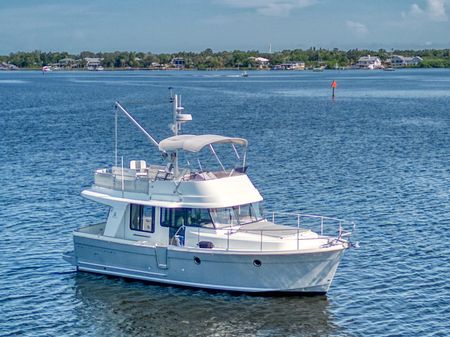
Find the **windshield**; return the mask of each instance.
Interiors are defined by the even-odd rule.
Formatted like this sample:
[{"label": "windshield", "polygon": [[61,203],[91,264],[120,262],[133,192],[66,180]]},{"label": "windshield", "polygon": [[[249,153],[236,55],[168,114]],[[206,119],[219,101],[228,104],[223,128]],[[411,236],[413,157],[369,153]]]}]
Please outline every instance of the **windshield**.
[{"label": "windshield", "polygon": [[216,228],[221,228],[233,226],[238,225],[243,225],[263,220],[263,215],[262,210],[261,203],[251,203],[247,204],[238,206],[223,208],[210,209],[210,214],[214,224]]}]

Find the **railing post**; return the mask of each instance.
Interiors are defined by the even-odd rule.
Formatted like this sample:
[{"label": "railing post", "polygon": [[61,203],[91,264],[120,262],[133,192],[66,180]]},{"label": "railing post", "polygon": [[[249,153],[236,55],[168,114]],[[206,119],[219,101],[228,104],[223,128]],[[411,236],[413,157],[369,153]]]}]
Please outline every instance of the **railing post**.
[{"label": "railing post", "polygon": [[197,235],[197,239],[198,243],[197,241],[197,246],[199,246],[200,236],[200,227],[198,227],[197,231],[198,231]]},{"label": "railing post", "polygon": [[299,250],[299,237],[300,221],[300,214],[298,214],[297,217],[297,250]]},{"label": "railing post", "polygon": [[263,245],[263,230],[261,230],[260,233],[260,251],[262,251]]},{"label": "railing post", "polygon": [[272,212],[272,223],[275,223],[275,212]]},{"label": "railing post", "polygon": [[124,196],[124,171],[123,156],[121,158],[121,185],[122,195],[122,199]]},{"label": "railing post", "polygon": [[323,236],[323,231],[324,219],[322,215],[321,218],[321,230],[320,228],[321,232],[321,236]]},{"label": "railing post", "polygon": [[230,229],[228,229],[227,232],[227,247],[226,249],[228,252],[229,248],[229,243],[230,233]]}]

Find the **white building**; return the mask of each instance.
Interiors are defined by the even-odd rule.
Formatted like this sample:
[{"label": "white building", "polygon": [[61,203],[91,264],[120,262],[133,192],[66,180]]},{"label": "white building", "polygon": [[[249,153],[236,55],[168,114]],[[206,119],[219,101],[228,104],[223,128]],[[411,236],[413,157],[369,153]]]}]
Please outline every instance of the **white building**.
[{"label": "white building", "polygon": [[271,69],[276,70],[305,70],[305,63],[303,62],[299,62],[296,61],[292,62],[287,62],[280,64],[276,65]]},{"label": "white building", "polygon": [[268,67],[270,60],[262,57],[249,57],[249,59],[252,63],[256,63],[257,64],[259,68]]},{"label": "white building", "polygon": [[16,65],[8,63],[2,62],[0,64],[0,70],[17,70],[19,69]]},{"label": "white building", "polygon": [[421,57],[417,56],[411,57],[407,57],[399,55],[393,55],[391,59],[391,65],[394,67],[399,67],[416,66],[420,64],[423,60]]},{"label": "white building", "polygon": [[171,60],[171,65],[175,67],[180,69],[185,68],[185,62],[184,58],[180,57],[176,57]]},{"label": "white building", "polygon": [[94,70],[100,67],[101,67],[101,63],[102,59],[100,58],[94,58],[86,57],[84,59],[86,63],[86,68],[89,70]]},{"label": "white building", "polygon": [[378,69],[382,68],[381,61],[378,57],[369,55],[367,55],[359,58],[357,63],[354,66],[354,68],[361,69]]},{"label": "white building", "polygon": [[58,66],[60,68],[74,68],[79,66],[79,60],[76,60],[72,58],[64,58],[60,60],[59,60],[57,64],[55,65]]}]

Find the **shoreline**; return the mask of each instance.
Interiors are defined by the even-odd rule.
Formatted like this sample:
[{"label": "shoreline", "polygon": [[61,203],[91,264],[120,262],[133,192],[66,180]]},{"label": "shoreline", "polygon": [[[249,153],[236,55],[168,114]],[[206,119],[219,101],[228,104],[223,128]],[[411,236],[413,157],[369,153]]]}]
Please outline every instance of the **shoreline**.
[{"label": "shoreline", "polygon": [[[161,69],[137,68],[106,68],[102,70],[76,69],[53,69],[49,72],[87,72],[91,73],[114,72],[137,71],[146,71],[167,72],[171,71],[182,72],[192,71],[205,72],[223,71],[246,72],[250,71],[252,72],[267,71],[284,73],[285,72],[316,72],[313,68],[301,70],[276,70],[268,68],[260,69],[219,68],[205,69],[181,69],[177,68]],[[322,71],[367,71],[371,72],[376,71],[386,71],[386,68],[374,69],[353,68],[350,67],[343,69],[326,68]],[[393,69],[396,71],[409,70],[441,69],[450,69],[450,67],[398,67]],[[0,73],[5,72],[37,71],[42,72],[42,68],[19,68],[17,69],[0,69]]]}]

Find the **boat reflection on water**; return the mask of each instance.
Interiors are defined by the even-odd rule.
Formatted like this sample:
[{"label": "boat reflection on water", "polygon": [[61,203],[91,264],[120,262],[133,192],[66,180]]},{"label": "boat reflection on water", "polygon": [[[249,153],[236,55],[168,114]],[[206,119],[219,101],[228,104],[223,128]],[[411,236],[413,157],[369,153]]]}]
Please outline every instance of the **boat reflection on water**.
[{"label": "boat reflection on water", "polygon": [[188,288],[162,286],[145,282],[85,273],[76,273],[74,277],[76,297],[80,304],[73,310],[79,326],[87,327],[85,332],[97,335],[107,335],[111,337],[118,335],[149,336],[241,336],[245,335],[278,336],[307,336],[340,335],[344,333],[341,328],[332,322],[332,316],[329,311],[330,303],[325,296],[304,297],[296,296],[261,296],[192,290]]}]

